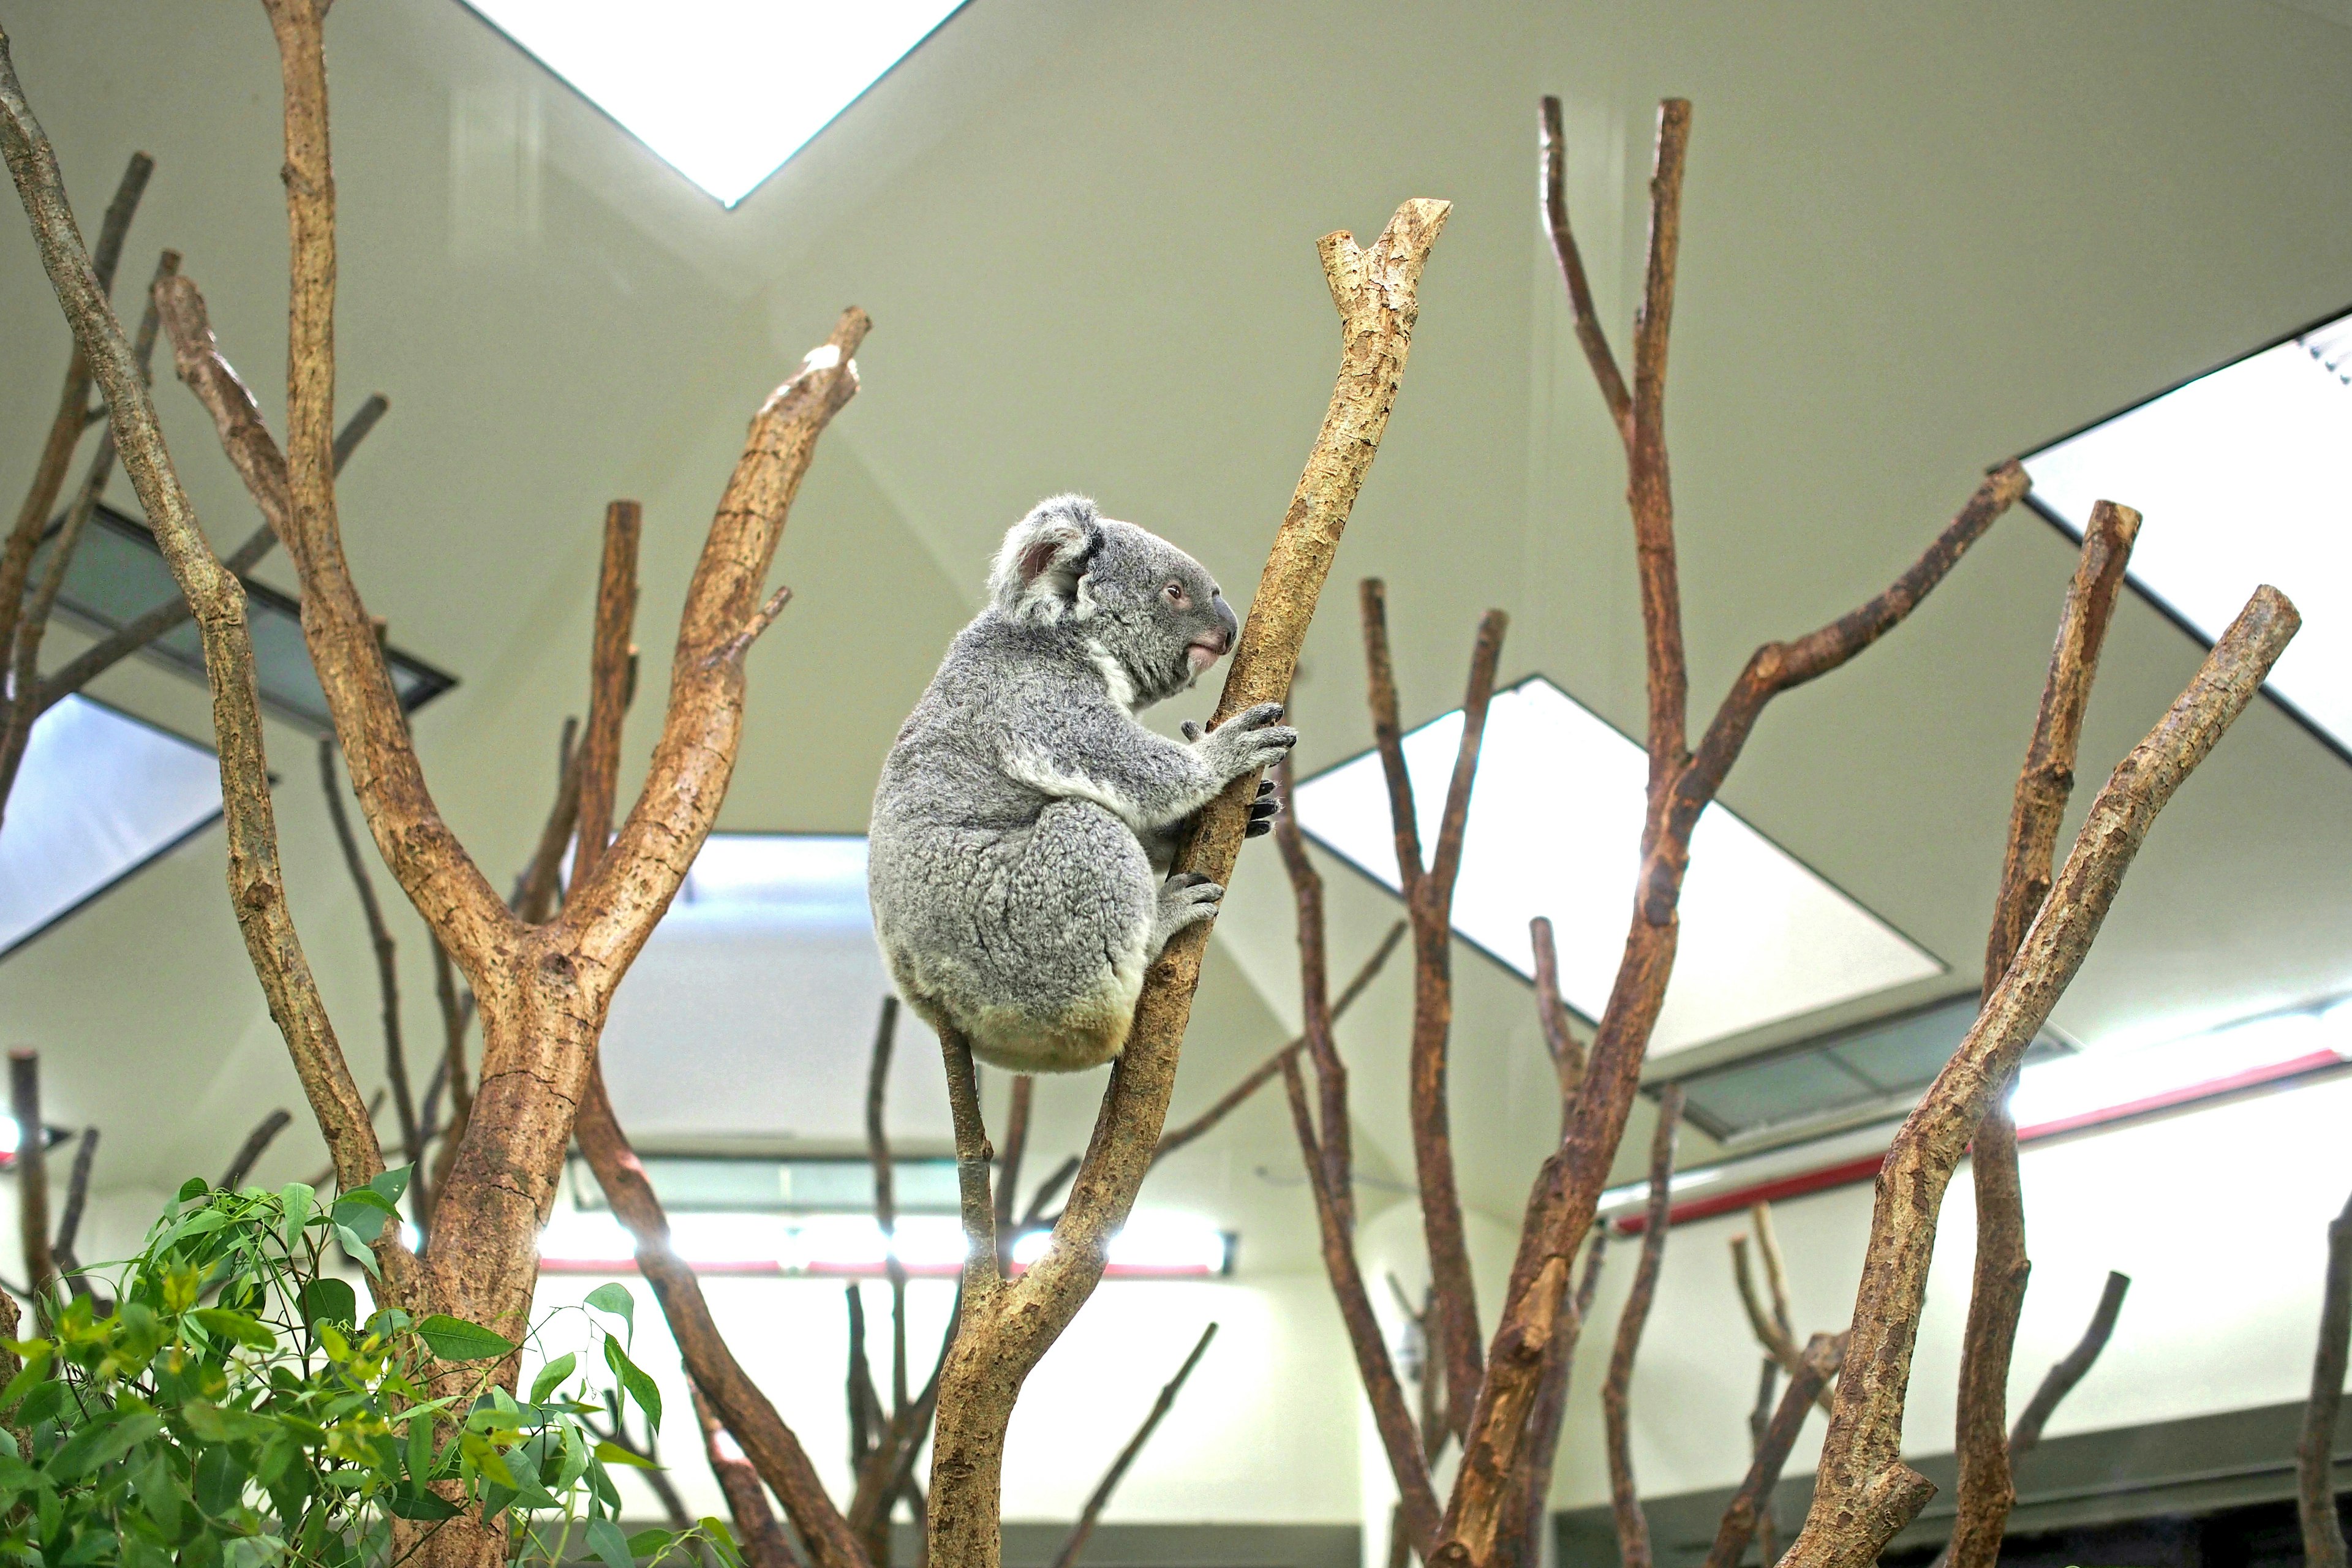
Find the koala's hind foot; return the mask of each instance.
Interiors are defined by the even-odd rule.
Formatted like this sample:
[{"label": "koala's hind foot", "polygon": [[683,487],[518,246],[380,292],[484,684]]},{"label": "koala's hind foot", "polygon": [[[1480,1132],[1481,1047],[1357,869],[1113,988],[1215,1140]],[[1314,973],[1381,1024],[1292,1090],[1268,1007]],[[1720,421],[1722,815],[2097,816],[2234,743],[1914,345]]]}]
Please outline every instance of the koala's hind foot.
[{"label": "koala's hind foot", "polygon": [[1171,939],[1189,927],[1213,918],[1224,891],[1223,886],[1198,873],[1187,872],[1170,877],[1160,888],[1156,914],[1147,946],[1146,963],[1156,961]]}]

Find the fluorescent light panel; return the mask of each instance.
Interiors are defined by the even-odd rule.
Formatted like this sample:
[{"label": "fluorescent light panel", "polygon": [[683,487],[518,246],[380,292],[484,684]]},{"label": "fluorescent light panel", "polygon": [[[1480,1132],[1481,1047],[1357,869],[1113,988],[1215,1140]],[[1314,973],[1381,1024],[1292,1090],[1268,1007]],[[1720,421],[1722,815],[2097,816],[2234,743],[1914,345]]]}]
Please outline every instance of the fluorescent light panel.
[{"label": "fluorescent light panel", "polygon": [[730,208],[755,188],[956,10],[962,0],[860,0],[855,5],[819,4],[813,0],[467,0],[471,7],[709,194]]},{"label": "fluorescent light panel", "polygon": [[[1528,921],[1544,914],[1554,923],[1564,998],[1589,1019],[1601,1013],[1621,955],[1638,868],[1647,764],[1642,748],[1539,676],[1494,696],[1465,831],[1453,918],[1455,932],[1529,978],[1534,971]],[[1682,905],[1678,959],[1654,1039],[1653,1055],[1719,1038],[1944,973],[1941,963],[1718,804],[1698,821]],[[1400,887],[1385,787],[1377,753],[1367,752],[1298,785],[1296,800],[1303,829],[1392,891]],[[1424,847],[1433,845],[1463,721],[1457,709],[1409,733],[1402,742]]]},{"label": "fluorescent light panel", "polygon": [[2130,504],[2145,517],[2129,565],[2129,580],[2210,644],[2227,627],[2258,584],[2270,583],[2288,594],[2304,615],[2303,630],[2274,667],[2267,689],[2347,753],[2352,750],[2352,314],[2254,353],[2026,457],[2035,505],[2079,539],[2099,498]]},{"label": "fluorescent light panel", "polygon": [[2163,1105],[2180,1103],[2352,1058],[2352,999],[2339,999],[2319,1006],[2273,1013],[2169,1040],[2137,1045],[2110,1046],[2024,1068],[2011,1099],[2011,1118],[2024,1133],[2055,1131]]},{"label": "fluorescent light panel", "polygon": [[121,882],[221,815],[218,764],[213,752],[88,698],[68,695],[35,722],[0,834],[0,955],[15,949]]}]

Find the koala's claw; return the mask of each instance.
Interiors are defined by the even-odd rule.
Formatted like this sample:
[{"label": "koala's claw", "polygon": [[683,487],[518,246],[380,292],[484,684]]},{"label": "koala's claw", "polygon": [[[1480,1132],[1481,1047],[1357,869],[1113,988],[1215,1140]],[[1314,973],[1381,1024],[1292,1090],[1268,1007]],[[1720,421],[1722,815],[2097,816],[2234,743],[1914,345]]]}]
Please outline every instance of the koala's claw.
[{"label": "koala's claw", "polygon": [[1196,721],[1183,721],[1180,726],[1180,731],[1187,742],[1198,742],[1202,733],[1202,726]]},{"label": "koala's claw", "polygon": [[1250,805],[1244,833],[1245,838],[1262,837],[1271,832],[1276,819],[1281,812],[1281,805],[1273,779],[1261,780],[1255,797]]}]

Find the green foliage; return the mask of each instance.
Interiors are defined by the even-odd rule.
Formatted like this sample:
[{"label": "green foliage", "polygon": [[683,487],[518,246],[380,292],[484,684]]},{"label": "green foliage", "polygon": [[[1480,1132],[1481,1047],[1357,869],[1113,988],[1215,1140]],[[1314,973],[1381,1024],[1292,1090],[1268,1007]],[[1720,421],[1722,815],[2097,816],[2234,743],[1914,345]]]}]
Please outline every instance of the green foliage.
[{"label": "green foliage", "polygon": [[[333,1245],[374,1272],[367,1243],[397,1217],[404,1169],[322,1205],[308,1185],[231,1193],[191,1180],[116,1276],[115,1310],[101,1318],[88,1296],[51,1306],[48,1337],[8,1343],[23,1367],[0,1393],[0,1560],[58,1568],[390,1568],[395,1519],[425,1532],[459,1515],[507,1520],[518,1561],[552,1563],[590,1552],[611,1568],[635,1568],[640,1560],[692,1562],[704,1542],[730,1568],[742,1568],[731,1535],[715,1520],[683,1532],[622,1533],[608,1462],[642,1463],[599,1439],[582,1418],[604,1412],[604,1395],[568,1352],[546,1364],[521,1403],[503,1385],[520,1346],[491,1329],[438,1313],[417,1322],[390,1308],[360,1320],[357,1292],[326,1269]],[[589,1318],[618,1389],[657,1428],[661,1404],[651,1379]],[[608,1284],[591,1301],[628,1321],[629,1292]]]}]

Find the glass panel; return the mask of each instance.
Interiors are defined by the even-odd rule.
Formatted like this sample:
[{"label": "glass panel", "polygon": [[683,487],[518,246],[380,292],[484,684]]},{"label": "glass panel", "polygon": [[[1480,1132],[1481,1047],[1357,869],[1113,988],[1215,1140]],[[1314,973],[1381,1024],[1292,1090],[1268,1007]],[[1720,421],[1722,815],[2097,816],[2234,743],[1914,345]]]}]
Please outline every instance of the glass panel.
[{"label": "glass panel", "polygon": [[12,951],[220,816],[221,801],[217,763],[211,751],[85,698],[71,695],[36,722],[0,832],[0,954]]}]

